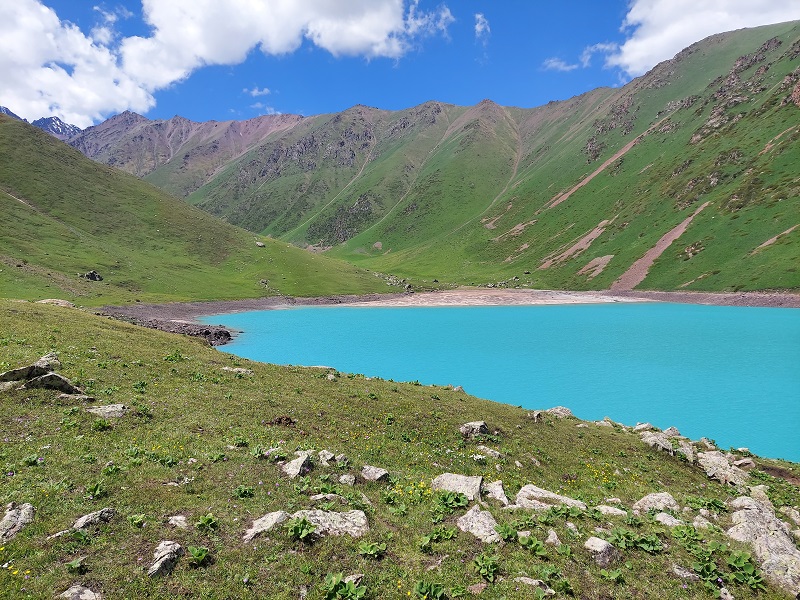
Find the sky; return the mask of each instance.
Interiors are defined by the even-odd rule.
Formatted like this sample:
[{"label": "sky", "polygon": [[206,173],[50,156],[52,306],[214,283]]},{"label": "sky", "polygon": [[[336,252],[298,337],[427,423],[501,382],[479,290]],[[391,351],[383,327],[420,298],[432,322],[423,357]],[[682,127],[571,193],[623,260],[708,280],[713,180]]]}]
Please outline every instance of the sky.
[{"label": "sky", "polygon": [[800,0],[108,0],[0,0],[0,103],[27,120],[54,115],[83,129],[127,109],[157,120],[179,115],[195,121],[245,119],[280,113],[311,115],[338,112],[359,104],[400,111],[433,99],[467,107],[488,98],[502,105],[528,108],[577,95],[599,86],[620,86],[695,42],[714,33],[800,19]]}]

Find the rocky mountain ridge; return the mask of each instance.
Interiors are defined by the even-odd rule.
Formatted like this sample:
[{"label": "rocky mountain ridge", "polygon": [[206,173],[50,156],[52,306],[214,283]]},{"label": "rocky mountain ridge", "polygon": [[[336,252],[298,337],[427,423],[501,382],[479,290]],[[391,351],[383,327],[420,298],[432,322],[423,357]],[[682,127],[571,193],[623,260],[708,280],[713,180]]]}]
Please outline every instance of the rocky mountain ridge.
[{"label": "rocky mountain ridge", "polygon": [[[66,123],[56,116],[44,117],[35,120],[30,124],[40,129],[63,141],[67,141],[77,135],[82,131],[79,127]],[[27,122],[27,120],[20,117],[6,107],[0,105],[0,113],[8,116],[14,119]]]}]

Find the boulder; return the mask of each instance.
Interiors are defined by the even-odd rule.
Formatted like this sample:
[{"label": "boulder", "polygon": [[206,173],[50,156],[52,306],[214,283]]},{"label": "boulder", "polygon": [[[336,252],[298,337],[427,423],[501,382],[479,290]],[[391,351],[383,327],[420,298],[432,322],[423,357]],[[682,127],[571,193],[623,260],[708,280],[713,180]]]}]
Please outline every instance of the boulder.
[{"label": "boulder", "polygon": [[97,416],[105,419],[110,418],[122,418],[128,409],[126,405],[120,403],[118,404],[114,404],[92,407],[86,408],[85,410],[90,413],[97,415]]},{"label": "boulder", "polygon": [[311,463],[308,455],[304,454],[282,465],[282,471],[291,478],[294,479],[302,473],[310,469]]},{"label": "boulder", "polygon": [[355,476],[351,474],[344,474],[339,477],[339,483],[340,483],[344,485],[353,486],[355,483]]},{"label": "boulder", "polygon": [[276,526],[288,520],[290,515],[284,511],[278,511],[269,513],[258,519],[254,520],[252,526],[247,530],[243,536],[243,540],[246,544],[262,534],[271,530]]},{"label": "boulder", "polygon": [[0,382],[23,381],[44,375],[53,371],[61,366],[60,361],[55,353],[48,353],[40,358],[35,362],[29,365],[15,369],[10,370],[0,374]]},{"label": "boulder", "polygon": [[605,568],[618,558],[619,553],[615,547],[604,539],[592,536],[584,544],[584,548],[588,550],[598,566]]},{"label": "boulder", "polygon": [[661,492],[659,493],[652,493],[645,496],[638,501],[633,506],[633,512],[637,514],[649,512],[651,510],[663,511],[668,510],[672,510],[676,511],[680,509],[679,505],[672,495],[667,492]]},{"label": "boulder", "polygon": [[319,536],[334,535],[334,536],[347,535],[357,538],[369,532],[368,520],[364,512],[360,510],[353,510],[345,512],[331,512],[315,509],[295,512],[291,517],[297,519],[304,518],[316,526],[314,533]]},{"label": "boulder", "polygon": [[35,510],[33,506],[28,502],[18,506],[13,501],[6,506],[6,511],[2,520],[0,520],[0,542],[11,540],[25,526],[33,521]]},{"label": "boulder", "polygon": [[675,453],[671,442],[671,439],[662,432],[646,431],[641,434],[641,441],[653,449],[669,453],[671,455]]},{"label": "boulder", "polygon": [[72,395],[77,394],[83,394],[83,390],[75,386],[68,378],[56,373],[51,372],[29,379],[23,386],[24,389],[36,389],[40,388],[51,389]]},{"label": "boulder", "polygon": [[726,455],[718,451],[710,451],[698,453],[698,462],[710,478],[715,479],[723,483],[738,486],[744,485],[749,476],[746,472],[739,468],[730,464]]},{"label": "boulder", "polygon": [[509,501],[504,490],[502,480],[500,480],[482,485],[482,490],[486,497],[494,500],[505,506],[509,505]]},{"label": "boulder", "polygon": [[489,511],[482,511],[479,506],[475,505],[457,520],[457,526],[461,531],[470,533],[479,539],[486,543],[494,543],[499,542],[501,538],[495,530],[497,523]]},{"label": "boulder", "polygon": [[329,466],[329,462],[335,458],[335,454],[327,450],[320,450],[318,453],[318,458],[321,466]]},{"label": "boulder", "polygon": [[674,427],[670,427],[666,429],[662,432],[662,433],[669,438],[674,438],[681,437],[681,435],[678,429]]},{"label": "boulder", "polygon": [[431,486],[433,490],[442,490],[457,493],[463,493],[471,502],[480,498],[482,476],[467,476],[449,473],[445,473],[436,477],[432,482]]},{"label": "boulder", "polygon": [[713,524],[707,519],[701,515],[697,515],[694,519],[692,525],[697,529],[706,529],[710,528]]},{"label": "boulder", "polygon": [[553,506],[562,505],[578,507],[583,510],[587,508],[585,503],[568,497],[559,495],[530,484],[522,487],[515,498],[515,503],[517,507],[533,509],[534,510],[545,510]]},{"label": "boulder", "polygon": [[733,462],[733,466],[737,467],[743,470],[748,471],[754,469],[756,465],[752,458],[747,457]]},{"label": "boulder", "polygon": [[557,406],[546,410],[547,413],[555,416],[559,418],[573,417],[574,416],[572,412],[569,408],[561,406]]},{"label": "boulder", "polygon": [[184,555],[184,550],[181,545],[173,541],[166,540],[159,543],[154,553],[154,561],[147,572],[148,576],[152,577],[168,575],[174,568],[180,556]]},{"label": "boulder", "polygon": [[389,474],[387,470],[377,467],[368,465],[364,465],[361,472],[361,476],[367,481],[384,481],[388,480]]},{"label": "boulder", "polygon": [[730,538],[751,545],[755,559],[759,562],[765,578],[792,596],[800,594],[800,551],[793,542],[789,526],[777,517],[771,507],[761,503],[750,497],[745,496],[734,499],[729,505],[734,511],[731,516],[732,527],[725,532]]},{"label": "boulder", "polygon": [[680,440],[678,443],[677,453],[683,455],[689,464],[694,464],[696,457],[696,453],[694,447],[688,441],[684,440]]},{"label": "boulder", "polygon": [[462,435],[469,438],[472,438],[477,435],[485,435],[490,433],[487,424],[483,421],[475,421],[462,424],[459,429]]},{"label": "boulder", "polygon": [[700,580],[699,576],[693,571],[676,564],[672,564],[672,572],[677,576],[682,579],[695,582]]},{"label": "boulder", "polygon": [[654,430],[655,428],[653,425],[648,422],[644,423],[637,423],[637,424],[633,429],[634,432],[637,433]]},{"label": "boulder", "polygon": [[65,591],[58,595],[58,598],[63,598],[69,600],[102,600],[103,596],[99,593],[95,592],[90,589],[77,584],[73,585]]},{"label": "boulder", "polygon": [[256,246],[260,248],[264,248],[265,246],[265,244],[264,243],[260,241],[256,241],[255,244]]}]

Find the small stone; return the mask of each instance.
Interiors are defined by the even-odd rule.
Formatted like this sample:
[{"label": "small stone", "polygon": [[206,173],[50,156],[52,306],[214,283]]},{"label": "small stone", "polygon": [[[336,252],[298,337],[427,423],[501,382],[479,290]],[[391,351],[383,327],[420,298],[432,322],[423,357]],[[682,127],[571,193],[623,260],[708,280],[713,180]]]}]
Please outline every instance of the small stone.
[{"label": "small stone", "polygon": [[479,539],[486,543],[494,543],[500,541],[500,536],[495,530],[497,523],[489,511],[482,511],[479,506],[475,505],[457,520],[457,527],[462,531],[470,533]]},{"label": "small stone", "polygon": [[276,526],[288,520],[290,515],[284,511],[278,511],[269,513],[258,519],[254,520],[251,527],[247,530],[243,536],[243,541],[246,543],[251,541],[255,538],[271,530]]},{"label": "small stone", "polygon": [[602,514],[606,516],[627,516],[627,512],[619,508],[605,505],[600,505],[595,508]]},{"label": "small stone", "polygon": [[318,454],[319,461],[322,466],[329,466],[329,461],[335,458],[335,455],[331,452],[327,450],[321,450]]},{"label": "small stone", "polygon": [[589,425],[586,423],[578,423],[578,424],[574,426],[577,428],[589,428]]},{"label": "small stone", "polygon": [[670,527],[675,527],[684,524],[684,522],[665,512],[660,512],[655,516],[655,520],[665,526]]},{"label": "small stone", "polygon": [[605,427],[613,427],[613,423],[609,421],[604,419],[605,420],[595,421],[595,425]]},{"label": "small stone", "polygon": [[503,455],[499,451],[495,450],[484,445],[479,445],[475,448],[485,455],[495,459],[500,459]]},{"label": "small stone", "polygon": [[251,375],[255,372],[251,369],[249,369],[240,367],[236,367],[222,366],[222,370],[234,373],[240,375]]},{"label": "small stone", "polygon": [[652,510],[664,511],[665,510],[679,510],[680,508],[672,495],[667,492],[662,492],[658,493],[652,493],[645,496],[633,505],[633,510],[635,514],[646,513]]},{"label": "small stone", "polygon": [[256,241],[255,244],[256,246],[260,248],[264,248],[265,246],[265,244],[264,243],[260,241]]},{"label": "small stone", "polygon": [[25,503],[19,506],[12,502],[7,505],[5,514],[2,520],[0,520],[0,542],[10,540],[25,526],[33,521],[35,510],[33,506],[29,503]]},{"label": "small stone", "polygon": [[574,535],[580,534],[579,533],[579,531],[577,527],[574,523],[566,521],[565,524],[566,528]]},{"label": "small stone", "polygon": [[523,466],[523,465],[519,460],[515,460],[515,462],[514,463],[517,468],[522,468]]},{"label": "small stone", "polygon": [[69,394],[63,393],[58,396],[58,399],[63,401],[78,402],[85,402],[87,403],[95,401],[95,397],[84,394]]},{"label": "small stone", "polygon": [[355,483],[355,476],[351,474],[344,474],[339,477],[339,483],[343,484],[344,485],[353,486]]},{"label": "small stone", "polygon": [[148,576],[153,577],[167,575],[172,572],[180,556],[184,555],[184,551],[180,544],[173,541],[162,541],[157,547],[154,553],[154,561],[147,572]]},{"label": "small stone", "polygon": [[72,529],[77,530],[100,524],[102,522],[108,522],[115,516],[115,509],[107,507],[98,511],[92,512],[77,519],[73,524]]},{"label": "small stone", "polygon": [[544,544],[552,545],[557,547],[561,545],[561,542],[557,534],[554,529],[548,529],[548,536],[545,540]]},{"label": "small stone", "polygon": [[357,586],[361,581],[365,575],[362,573],[357,573],[355,574],[349,575],[342,580],[346,583],[352,583]]},{"label": "small stone", "polygon": [[618,551],[608,541],[592,536],[584,544],[584,546],[592,555],[595,561],[599,566],[604,568],[610,565],[618,556]]},{"label": "small stone", "polygon": [[387,470],[377,467],[368,465],[364,465],[362,469],[361,474],[362,478],[368,481],[384,481],[388,480],[389,474]]},{"label": "small stone", "polygon": [[304,454],[282,465],[281,469],[288,476],[293,479],[300,475],[305,470],[310,469],[310,462],[308,454]]},{"label": "small stone", "polygon": [[168,525],[177,528],[183,529],[187,529],[188,525],[187,518],[182,515],[175,515],[168,518]]},{"label": "small stone", "polygon": [[334,459],[337,465],[337,466],[341,466],[345,465],[349,462],[347,456],[344,454],[337,454]]},{"label": "small stone", "polygon": [[731,593],[727,588],[723,586],[719,590],[719,594],[718,598],[721,600],[735,600],[734,596]]},{"label": "small stone", "polygon": [[466,437],[471,438],[477,435],[485,435],[489,433],[488,425],[483,421],[475,421],[473,422],[464,423],[459,429],[462,435]]},{"label": "small stone", "polygon": [[539,588],[543,590],[545,595],[548,596],[555,595],[556,593],[553,589],[549,588],[547,584],[543,581],[538,579],[534,579],[529,577],[519,576],[521,577],[515,577],[513,581],[521,584]]},{"label": "small stone", "polygon": [[69,600],[102,600],[103,596],[99,593],[97,593],[88,588],[75,584],[59,595],[58,598],[63,598]]},{"label": "small stone", "polygon": [[701,515],[697,515],[694,519],[692,525],[697,529],[706,529],[711,528],[713,524],[707,519]]},{"label": "small stone", "polygon": [[676,564],[672,564],[672,569],[673,573],[680,578],[690,581],[699,581],[700,579],[698,575],[692,571],[689,570]]},{"label": "small stone", "polygon": [[756,464],[751,458],[747,457],[733,462],[734,466],[747,471],[751,470],[756,468]]},{"label": "small stone", "polygon": [[313,495],[308,499],[314,502],[339,502],[342,504],[347,504],[349,500],[337,494],[332,493],[328,494],[319,494]]},{"label": "small stone", "polygon": [[481,582],[468,586],[467,590],[474,595],[479,595],[489,586],[485,582]]},{"label": "small stone", "polygon": [[118,418],[123,417],[128,408],[123,404],[111,404],[107,405],[87,408],[85,410],[102,418]]}]

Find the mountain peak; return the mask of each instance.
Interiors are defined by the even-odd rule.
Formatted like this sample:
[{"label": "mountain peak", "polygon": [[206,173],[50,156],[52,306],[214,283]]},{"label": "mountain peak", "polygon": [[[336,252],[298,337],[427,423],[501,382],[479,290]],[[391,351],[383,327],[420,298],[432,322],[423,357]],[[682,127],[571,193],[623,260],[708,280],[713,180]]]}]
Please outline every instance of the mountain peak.
[{"label": "mountain peak", "polygon": [[39,118],[31,123],[33,126],[37,127],[63,141],[73,137],[83,131],[77,126],[63,122],[59,117],[55,116]]}]

